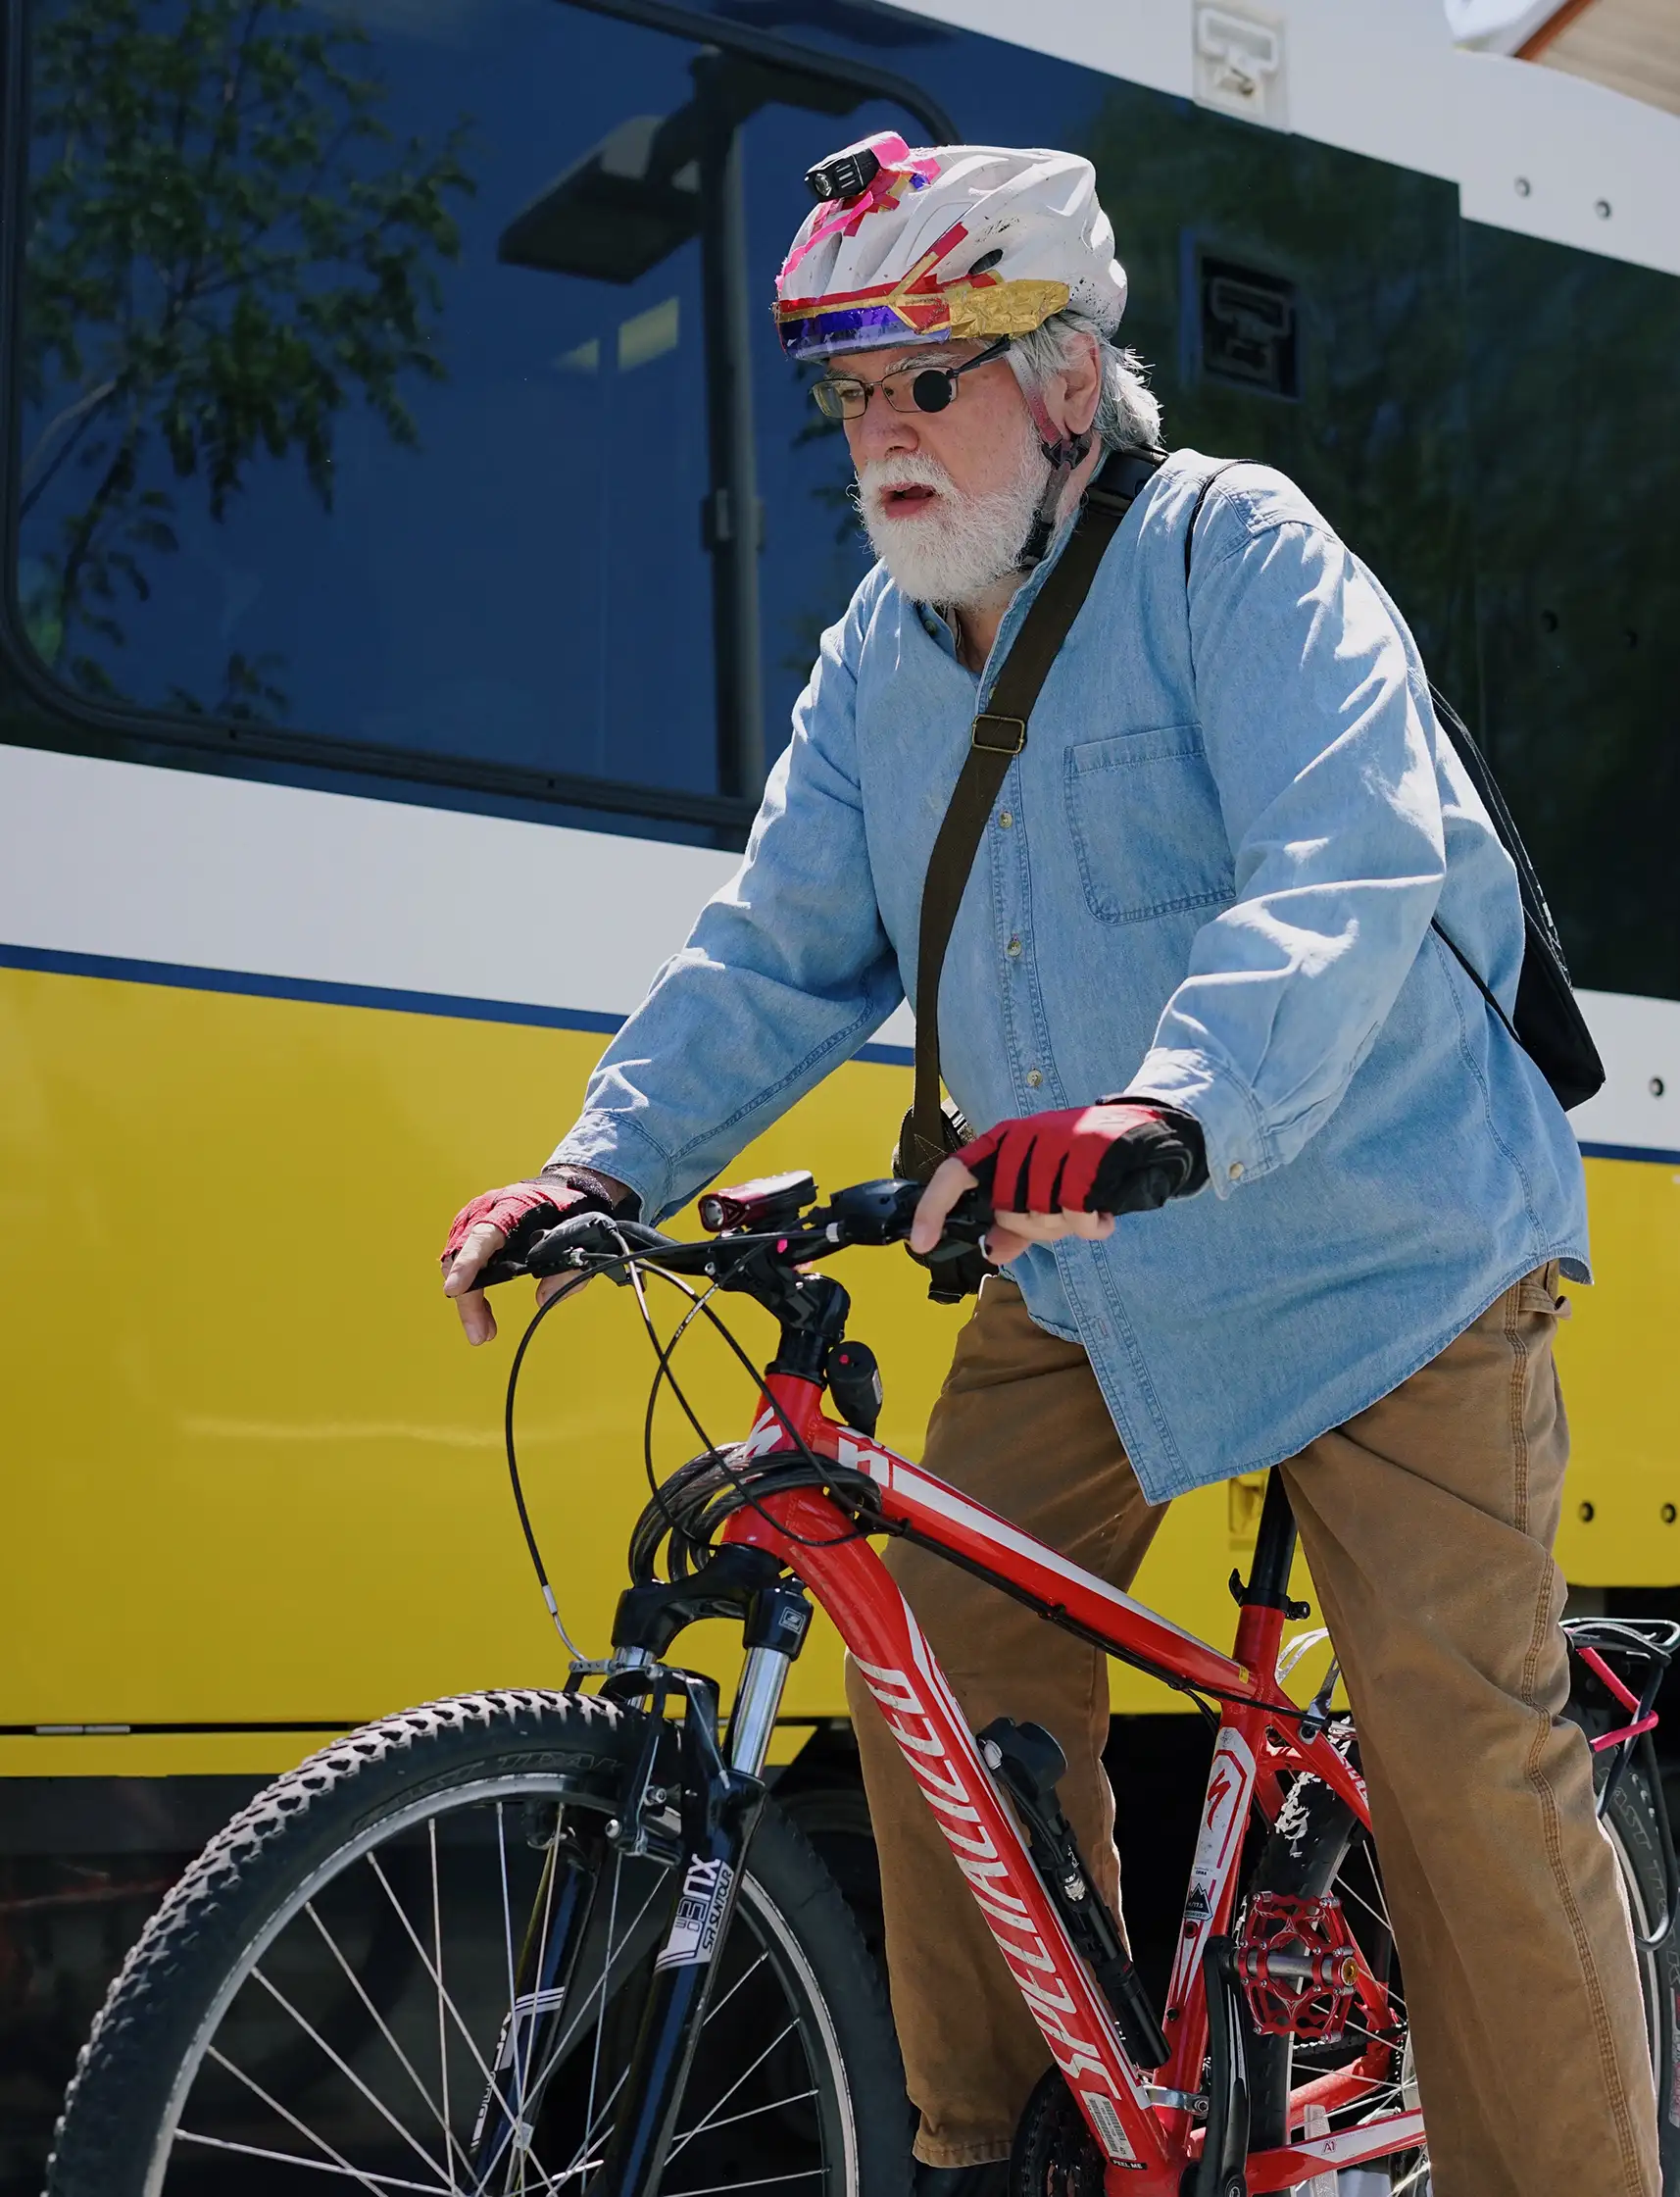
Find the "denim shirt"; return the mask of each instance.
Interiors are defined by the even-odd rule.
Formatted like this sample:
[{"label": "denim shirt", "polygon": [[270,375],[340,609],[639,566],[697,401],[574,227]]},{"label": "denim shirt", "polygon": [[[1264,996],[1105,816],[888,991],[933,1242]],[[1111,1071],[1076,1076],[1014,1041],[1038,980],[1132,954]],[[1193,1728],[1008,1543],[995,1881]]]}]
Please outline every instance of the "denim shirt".
[{"label": "denim shirt", "polygon": [[[1198,520],[1187,588],[1184,532],[1213,461],[1180,450],[1146,486],[1118,531],[1044,688],[982,840],[950,943],[938,1005],[948,1089],[975,1126],[1124,1091],[1169,1100],[1203,1123],[1211,1179],[1200,1194],[1119,1222],[1110,1240],[1037,1247],[1012,1267],[1037,1323],[1085,1347],[1145,1492],[1154,1500],[1282,1460],[1382,1397],[1440,1351],[1510,1284],[1550,1259],[1588,1278],[1584,1183],[1576,1140],[1545,1082],[1429,925],[1435,915],[1510,1010],[1523,930],[1513,869],[1434,717],[1418,651],[1393,602],[1289,479],[1258,464],[1219,471]],[[826,635],[737,874],[709,905],[604,1056],[559,1158],[595,1165],[634,1187],[649,1218],[673,1212],[795,1100],[865,1042],[914,983],[918,906],[930,849],[997,667],[1069,530],[1016,594],[980,679],[877,566]]]}]

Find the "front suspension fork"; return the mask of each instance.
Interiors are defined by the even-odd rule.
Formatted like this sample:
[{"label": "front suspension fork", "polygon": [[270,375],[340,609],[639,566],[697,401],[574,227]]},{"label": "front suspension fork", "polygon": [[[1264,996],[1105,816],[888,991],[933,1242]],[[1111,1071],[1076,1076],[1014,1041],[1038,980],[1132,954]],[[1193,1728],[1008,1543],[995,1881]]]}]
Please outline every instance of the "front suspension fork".
[{"label": "front suspension fork", "polygon": [[618,2116],[599,2175],[590,2186],[590,2197],[652,2197],[664,2170],[709,2001],[716,1959],[733,1917],[745,1856],[766,1796],[762,1773],[789,1670],[811,1615],[799,1588],[779,1584],[755,1596],[746,1628],[748,1651],[724,1751],[718,1742],[716,1690],[707,1680],[684,1679],[687,1704],[680,1736],[683,1825],[680,1890],[667,1939],[658,1955]]}]

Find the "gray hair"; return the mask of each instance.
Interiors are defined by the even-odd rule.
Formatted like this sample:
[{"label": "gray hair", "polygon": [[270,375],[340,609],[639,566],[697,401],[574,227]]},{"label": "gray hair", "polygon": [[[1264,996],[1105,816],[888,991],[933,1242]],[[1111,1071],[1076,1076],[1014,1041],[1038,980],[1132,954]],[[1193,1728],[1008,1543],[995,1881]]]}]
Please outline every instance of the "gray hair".
[{"label": "gray hair", "polygon": [[1078,338],[1089,337],[1096,343],[1102,372],[1102,384],[1093,429],[1106,449],[1151,449],[1159,447],[1161,418],[1161,403],[1145,382],[1145,364],[1134,350],[1117,345],[1093,317],[1071,308],[1055,315],[1034,331],[1013,337],[1007,358],[1024,388],[1037,389],[1069,364]]}]

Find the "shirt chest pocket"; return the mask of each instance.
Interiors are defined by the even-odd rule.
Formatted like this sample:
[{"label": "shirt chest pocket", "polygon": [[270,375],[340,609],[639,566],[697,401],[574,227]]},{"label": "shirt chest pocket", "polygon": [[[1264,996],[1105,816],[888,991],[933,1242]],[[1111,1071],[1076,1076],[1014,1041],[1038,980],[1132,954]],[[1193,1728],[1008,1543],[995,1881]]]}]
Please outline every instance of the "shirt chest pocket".
[{"label": "shirt chest pocket", "polygon": [[1179,724],[1119,734],[1070,747],[1064,757],[1064,796],[1069,831],[1087,903],[1093,915],[1106,922],[1140,922],[1232,900],[1235,874],[1215,789],[1196,724]]}]

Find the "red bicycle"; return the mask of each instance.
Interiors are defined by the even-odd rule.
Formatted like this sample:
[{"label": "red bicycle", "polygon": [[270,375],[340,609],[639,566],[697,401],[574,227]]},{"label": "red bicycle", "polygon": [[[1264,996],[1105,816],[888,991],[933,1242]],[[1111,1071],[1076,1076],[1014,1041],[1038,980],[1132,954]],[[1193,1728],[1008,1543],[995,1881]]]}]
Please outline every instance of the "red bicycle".
[{"label": "red bicycle", "polygon": [[[1429,2190],[1427,2135],[1412,2074],[1404,1994],[1349,1717],[1331,1707],[1335,1671],[1305,1705],[1283,1683],[1311,1634],[1284,1648],[1295,1528],[1281,1481],[1270,1481],[1229,1657],[1207,1645],[875,1442],[881,1388],[871,1353],[847,1337],[848,1294],[815,1265],[843,1247],[902,1242],[919,1192],[900,1180],[857,1185],[819,1205],[811,1176],[792,1174],[705,1199],[701,1242],[592,1216],[562,1223],[496,1273],[610,1274],[633,1287],[659,1360],[652,1403],[668,1384],[705,1446],[661,1485],[636,1526],[609,1661],[575,1661],[566,1691],[470,1695],[380,1722],[325,1750],[251,1803],[172,1892],[112,1988],[71,2090],[47,2182],[56,2197],[319,2190],[322,2176],[374,2192],[590,2191],[592,2197],[903,2196],[910,2175],[901,2071],[880,1983],[834,1883],[766,1788],[765,1762],[785,1682],[816,1603],[830,1615],[893,1730],[1055,2062],[1022,2118],[1013,2168],[1017,2197],[1243,2197],[1244,2191]],[[1197,1701],[1217,1728],[1175,1960],[1158,2009],[1094,1887],[1056,1794],[1065,1763],[1054,1734],[1005,1720],[973,1733],[870,1536],[911,1537]],[[1600,1813],[1619,1858],[1637,1936],[1659,2098],[1675,2089],[1676,1869],[1652,1741],[1655,1694],[1680,1625],[1602,1620],[1573,1623],[1578,1714],[1601,1760]],[[672,1369],[674,1345],[723,1291],[751,1295],[779,1321],[777,1355],[758,1380],[762,1406],[744,1441],[708,1440]],[[741,1622],[747,1655],[725,1728],[716,1682],[667,1660],[686,1626],[718,1616]],[[521,1521],[551,1613],[560,1620],[522,1499],[512,1429],[516,1381],[545,1307],[521,1341],[509,1384],[508,1452]],[[411,1955],[403,1983],[368,1990],[361,1965],[399,1932]],[[663,1274],[689,1299],[674,1335],[661,1340],[644,1284]],[[978,1241],[983,1215],[954,1215],[945,1252]]]}]

